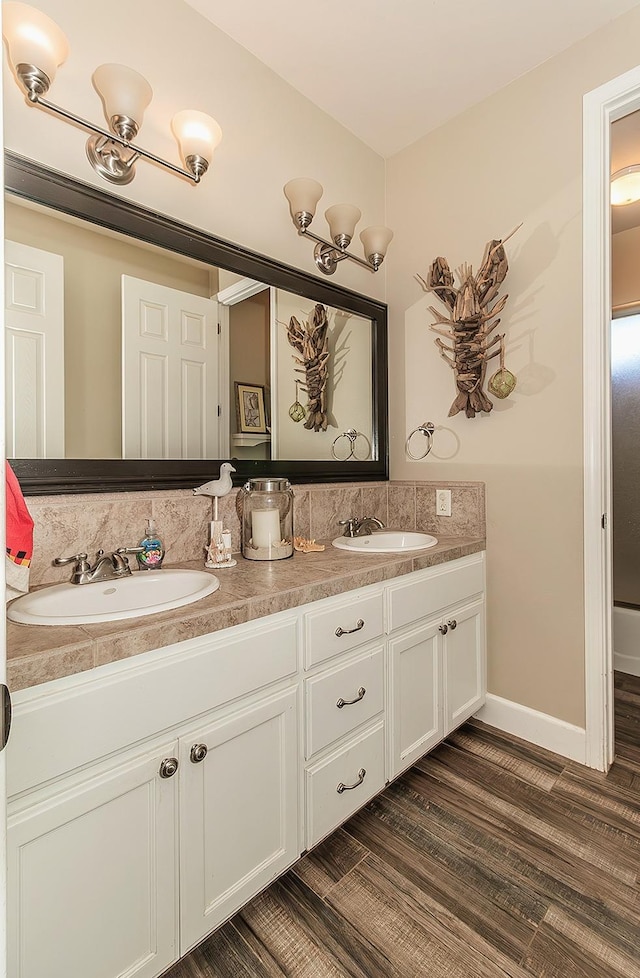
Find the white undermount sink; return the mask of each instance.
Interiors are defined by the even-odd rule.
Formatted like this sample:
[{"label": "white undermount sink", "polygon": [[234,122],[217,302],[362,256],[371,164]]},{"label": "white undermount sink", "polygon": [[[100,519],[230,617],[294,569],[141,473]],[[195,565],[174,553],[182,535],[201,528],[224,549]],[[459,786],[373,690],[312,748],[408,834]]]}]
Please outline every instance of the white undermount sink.
[{"label": "white undermount sink", "polygon": [[434,547],[438,542],[436,538],[423,532],[395,530],[377,530],[367,535],[352,537],[341,536],[332,541],[332,545],[336,548],[356,553],[389,553],[414,551]]},{"label": "white undermount sink", "polygon": [[79,585],[67,583],[47,587],[27,594],[17,599],[8,606],[7,613],[9,620],[20,623],[47,625],[77,625],[112,621],[143,616],[181,607],[203,598],[219,588],[219,579],[204,571],[185,569],[166,569],[154,571],[138,571],[124,578]]}]

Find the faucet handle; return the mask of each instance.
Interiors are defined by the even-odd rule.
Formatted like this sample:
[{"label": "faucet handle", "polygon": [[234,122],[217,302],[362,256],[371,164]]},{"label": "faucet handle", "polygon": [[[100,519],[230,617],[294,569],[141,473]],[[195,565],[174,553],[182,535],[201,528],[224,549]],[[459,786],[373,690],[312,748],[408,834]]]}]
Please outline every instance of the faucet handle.
[{"label": "faucet handle", "polygon": [[54,558],[53,563],[54,566],[62,566],[74,563],[78,563],[78,571],[85,571],[89,569],[88,557],[87,553],[81,553],[68,557],[60,557]]},{"label": "faucet handle", "polygon": [[144,547],[135,547],[131,548],[127,547],[120,547],[113,552],[113,564],[115,569],[126,574],[130,573],[130,569],[127,557],[127,555],[132,555],[144,552]]},{"label": "faucet handle", "polygon": [[354,517],[343,520],[338,520],[338,525],[346,527],[343,536],[353,537],[358,526],[360,522],[358,518]]}]

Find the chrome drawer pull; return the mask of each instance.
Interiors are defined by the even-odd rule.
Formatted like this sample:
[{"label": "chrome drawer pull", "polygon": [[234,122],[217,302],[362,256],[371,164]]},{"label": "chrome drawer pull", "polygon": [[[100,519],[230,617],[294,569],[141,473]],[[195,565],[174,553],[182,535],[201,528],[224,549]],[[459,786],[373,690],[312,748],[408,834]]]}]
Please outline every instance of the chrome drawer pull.
[{"label": "chrome drawer pull", "polygon": [[439,626],[438,625],[438,629],[442,635],[446,635],[449,629],[447,624],[443,624]]},{"label": "chrome drawer pull", "polygon": [[159,776],[164,779],[172,778],[177,772],[179,764],[178,759],[174,757],[170,757],[164,759],[161,763],[159,770]]},{"label": "chrome drawer pull", "polygon": [[337,709],[342,709],[346,705],[352,705],[362,700],[366,693],[366,689],[362,686],[357,690],[357,695],[354,699],[350,700],[346,700],[342,697],[337,700],[336,705]]},{"label": "chrome drawer pull", "polygon": [[355,627],[351,629],[343,629],[342,627],[338,627],[335,631],[335,636],[340,637],[346,634],[351,634],[360,630],[363,628],[365,623],[363,619],[358,619]]},{"label": "chrome drawer pull", "polygon": [[448,627],[452,630],[454,630],[457,626],[457,620],[453,619],[447,622]]},{"label": "chrome drawer pull", "polygon": [[202,762],[208,753],[208,747],[204,744],[195,744],[191,747],[190,754],[190,761],[195,764]]},{"label": "chrome drawer pull", "polygon": [[341,782],[337,786],[336,791],[340,794],[347,790],[352,790],[356,788],[363,783],[366,775],[366,770],[363,768],[361,768],[358,773],[358,780],[354,784],[350,785],[345,784]]}]

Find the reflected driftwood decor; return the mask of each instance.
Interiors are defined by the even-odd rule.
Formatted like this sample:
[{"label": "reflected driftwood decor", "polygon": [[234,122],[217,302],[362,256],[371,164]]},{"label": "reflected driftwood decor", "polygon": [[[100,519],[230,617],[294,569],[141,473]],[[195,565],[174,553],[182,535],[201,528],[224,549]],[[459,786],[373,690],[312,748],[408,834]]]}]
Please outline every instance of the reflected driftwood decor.
[{"label": "reflected driftwood decor", "polygon": [[316,304],[312,315],[306,323],[300,324],[295,315],[291,317],[287,331],[287,337],[290,344],[301,356],[293,358],[298,365],[296,371],[305,374],[305,388],[308,398],[307,419],[304,426],[307,430],[326,431],[328,423],[326,404],[326,389],[328,374],[328,362],[330,354],[328,348],[328,320],[325,305]]},{"label": "reflected driftwood decor", "polygon": [[425,292],[433,292],[449,311],[449,316],[442,315],[435,307],[428,307],[437,320],[429,327],[439,335],[435,342],[442,357],[453,369],[458,393],[449,410],[450,418],[463,410],[469,419],[482,412],[489,413],[494,406],[483,389],[488,361],[497,356],[501,356],[501,368],[490,380],[488,389],[498,397],[506,397],[515,387],[515,376],[504,368],[504,333],[489,337],[500,323],[499,315],[506,305],[508,294],[497,300],[499,289],[507,274],[508,265],[504,244],[518,229],[517,228],[504,240],[492,240],[487,243],[480,270],[474,276],[472,266],[464,264],[457,271],[459,286],[454,286],[454,276],[446,259],[438,256],[432,263],[426,279],[416,275]]}]

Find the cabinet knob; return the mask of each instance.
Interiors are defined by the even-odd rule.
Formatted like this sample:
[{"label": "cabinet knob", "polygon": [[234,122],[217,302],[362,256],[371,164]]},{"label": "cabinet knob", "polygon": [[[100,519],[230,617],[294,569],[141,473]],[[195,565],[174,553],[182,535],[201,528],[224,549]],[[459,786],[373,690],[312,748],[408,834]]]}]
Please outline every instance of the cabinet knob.
[{"label": "cabinet knob", "polygon": [[177,772],[179,765],[178,759],[175,757],[170,757],[164,759],[161,763],[159,770],[159,776],[164,779],[172,778]]},{"label": "cabinet knob", "polygon": [[340,709],[347,705],[352,705],[360,701],[365,697],[366,691],[365,687],[360,686],[358,690],[355,698],[350,700],[346,700],[341,697],[337,700],[336,705],[337,708]]},{"label": "cabinet knob", "polygon": [[365,623],[363,619],[358,619],[355,627],[351,629],[343,629],[342,627],[338,627],[335,631],[335,635],[340,638],[342,635],[351,634],[360,630],[364,627]]},{"label": "cabinet knob", "polygon": [[203,761],[208,753],[208,747],[204,744],[195,744],[191,747],[190,756],[190,761],[195,764]]},{"label": "cabinet knob", "polygon": [[447,622],[448,627],[452,630],[454,630],[457,626],[457,620],[453,619]]},{"label": "cabinet knob", "polygon": [[447,624],[443,624],[439,626],[439,630],[442,635],[446,635],[449,629]]},{"label": "cabinet knob", "polygon": [[366,775],[366,769],[362,768],[358,772],[358,780],[353,784],[349,785],[341,782],[337,785],[336,789],[337,793],[341,794],[346,790],[352,790],[356,788],[363,783]]}]

